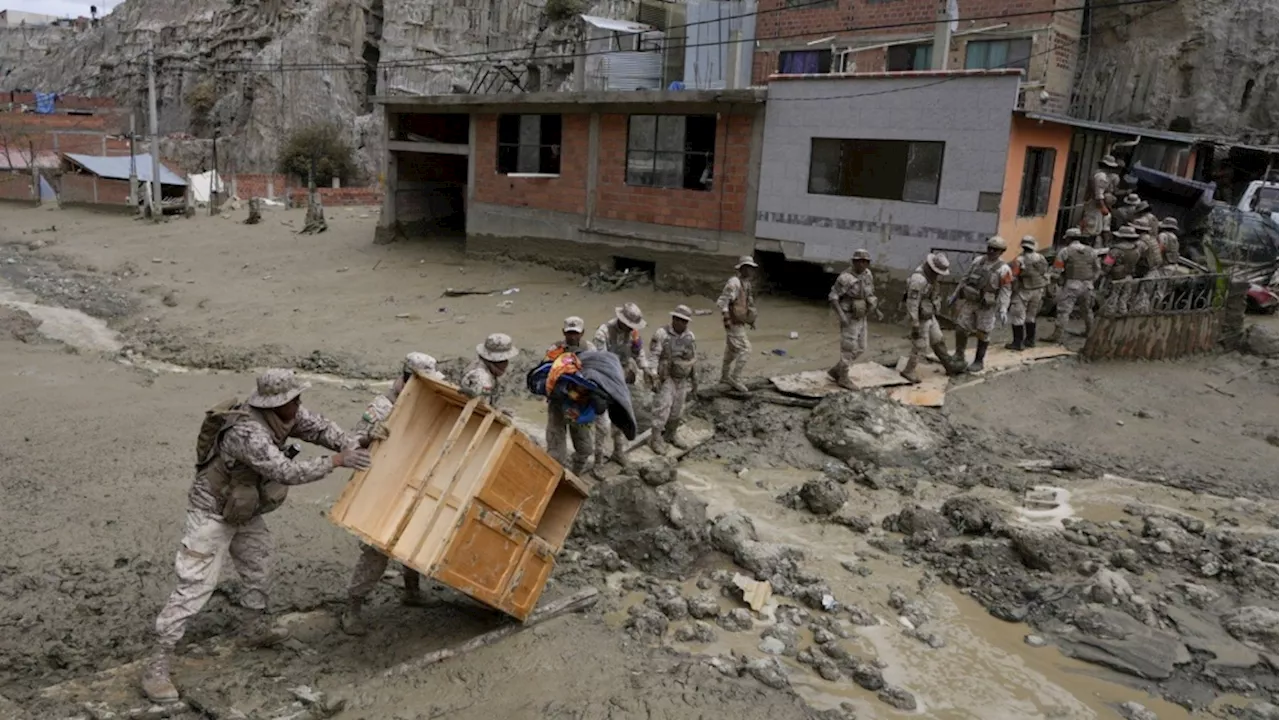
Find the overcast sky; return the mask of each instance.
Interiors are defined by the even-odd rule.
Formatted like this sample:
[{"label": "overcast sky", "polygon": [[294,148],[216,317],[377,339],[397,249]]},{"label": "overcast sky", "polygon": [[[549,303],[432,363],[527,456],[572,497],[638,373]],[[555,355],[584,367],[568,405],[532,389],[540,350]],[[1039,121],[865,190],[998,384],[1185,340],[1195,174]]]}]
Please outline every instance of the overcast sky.
[{"label": "overcast sky", "polygon": [[90,5],[96,5],[101,15],[122,2],[121,0],[0,0],[0,9],[10,9],[59,16],[68,16],[72,17],[83,16],[88,17]]}]

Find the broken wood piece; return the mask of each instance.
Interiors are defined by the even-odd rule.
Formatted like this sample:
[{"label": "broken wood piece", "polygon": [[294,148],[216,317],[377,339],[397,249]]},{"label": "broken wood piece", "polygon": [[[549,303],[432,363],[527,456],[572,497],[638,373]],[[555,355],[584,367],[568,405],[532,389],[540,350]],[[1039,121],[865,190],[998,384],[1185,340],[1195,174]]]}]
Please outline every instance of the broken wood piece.
[{"label": "broken wood piece", "polygon": [[472,295],[489,295],[500,291],[496,289],[484,290],[474,290],[468,289],[460,290],[456,290],[452,288],[448,288],[442,293],[441,297],[458,297]]},{"label": "broken wood piece", "polygon": [[757,581],[738,572],[733,578],[734,585],[743,591],[743,601],[755,612],[760,612],[768,603],[772,596],[772,587],[768,581]]},{"label": "broken wood piece", "polygon": [[586,588],[578,592],[535,609],[522,624],[512,622],[473,638],[453,647],[433,651],[416,659],[401,663],[383,672],[382,677],[392,677],[420,670],[452,657],[492,644],[510,635],[564,614],[588,608],[595,604],[599,597],[599,591],[595,588]]},{"label": "broken wood piece", "polygon": [[1228,397],[1234,398],[1238,397],[1234,393],[1224,390],[1210,383],[1206,382],[1205,385],[1210,389],[1218,393]]}]

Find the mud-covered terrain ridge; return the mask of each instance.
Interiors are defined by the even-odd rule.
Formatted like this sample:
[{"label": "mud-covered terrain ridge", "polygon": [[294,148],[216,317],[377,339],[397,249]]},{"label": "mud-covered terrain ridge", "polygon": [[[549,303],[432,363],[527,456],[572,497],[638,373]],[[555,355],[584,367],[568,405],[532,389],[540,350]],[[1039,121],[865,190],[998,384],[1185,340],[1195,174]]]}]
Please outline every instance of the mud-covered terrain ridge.
[{"label": "mud-covered terrain ridge", "polygon": [[[1230,352],[1166,363],[1088,364],[1067,358],[951,388],[941,410],[905,409],[878,392],[833,395],[812,409],[725,397],[697,402],[692,417],[716,434],[679,461],[643,461],[603,472],[547,587],[547,599],[596,587],[598,604],[421,671],[393,668],[496,627],[494,616],[436,585],[426,609],[398,603],[399,574],[393,569],[368,606],[369,637],[353,639],[336,629],[358,543],[324,519],[348,473],[295,489],[270,518],[278,553],[271,611],[295,636],[281,651],[248,650],[235,642],[237,582],[231,571],[193,625],[175,663],[175,680],[195,705],[179,717],[288,717],[310,711],[295,691],[304,685],[347,708],[333,717],[698,718],[989,718],[1270,718],[1276,703],[1276,357]],[[521,390],[524,376],[572,313],[597,326],[626,300],[641,304],[653,330],[676,303],[710,310],[712,299],[638,288],[604,294],[547,267],[469,260],[454,246],[426,242],[374,247],[369,219],[336,210],[323,237],[297,237],[300,213],[282,212],[251,228],[213,217],[155,225],[86,213],[0,208],[0,389],[13,420],[0,427],[0,663],[0,694],[34,718],[95,717],[145,709],[134,682],[155,614],[168,592],[190,473],[191,437],[205,408],[248,391],[259,366],[292,363],[314,379],[306,404],[349,425],[409,350],[428,351],[455,380],[488,332],[508,332],[523,350],[510,369],[508,398],[520,426],[540,438],[543,407]],[[760,377],[827,367],[837,347],[827,308],[767,295],[747,372]],[[702,387],[713,386],[723,344],[713,316],[696,316]],[[895,356],[906,349],[904,328],[872,325],[875,353]],[[445,288],[491,290],[496,293],[443,298]],[[642,427],[651,392],[637,386]]]}]

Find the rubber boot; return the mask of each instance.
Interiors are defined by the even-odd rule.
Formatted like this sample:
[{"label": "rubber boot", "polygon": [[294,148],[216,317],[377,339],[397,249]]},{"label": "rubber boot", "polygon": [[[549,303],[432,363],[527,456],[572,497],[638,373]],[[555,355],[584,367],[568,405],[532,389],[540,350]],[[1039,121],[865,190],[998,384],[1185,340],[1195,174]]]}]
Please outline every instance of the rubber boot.
[{"label": "rubber boot", "polygon": [[401,603],[406,606],[411,607],[424,607],[428,604],[420,589],[420,575],[415,571],[405,566],[402,571],[404,586],[401,596]]},{"label": "rubber boot", "polygon": [[1027,322],[1025,326],[1024,347],[1028,349],[1034,348],[1036,345],[1036,322]]},{"label": "rubber boot", "polygon": [[242,626],[242,638],[247,646],[257,648],[275,647],[289,638],[289,631],[283,627],[276,626],[265,610],[257,610],[243,607],[241,616]]},{"label": "rubber boot", "polygon": [[974,361],[967,368],[969,373],[975,373],[984,369],[984,361],[989,342],[980,340],[977,344]]},{"label": "rubber boot", "polygon": [[917,370],[918,364],[918,360],[915,356],[911,356],[903,370],[900,374],[903,378],[908,380],[913,384],[918,384],[920,380]]},{"label": "rubber boot", "polygon": [[952,355],[948,353],[944,341],[933,345],[932,349],[939,362],[943,367],[947,375],[951,376],[959,374],[961,371],[958,366],[954,361]]},{"label": "rubber boot", "polygon": [[1065,320],[1055,323],[1054,329],[1051,334],[1044,339],[1048,343],[1060,343],[1064,332]]},{"label": "rubber boot", "polygon": [[679,425],[669,425],[664,431],[663,438],[666,442],[682,450],[687,450],[687,443],[683,443],[679,440],[678,431]]},{"label": "rubber boot", "polygon": [[722,372],[719,380],[719,384],[732,387],[733,383],[731,378],[732,358],[726,355],[726,356],[722,361]]},{"label": "rubber boot", "polygon": [[362,617],[362,611],[364,603],[363,598],[354,598],[349,598],[340,620],[340,627],[345,634],[356,636],[363,636],[367,634],[368,629]]},{"label": "rubber boot", "polygon": [[1016,351],[1022,351],[1024,346],[1025,327],[1021,325],[1011,326],[1013,340],[1005,345],[1005,349]]},{"label": "rubber boot", "polygon": [[965,356],[968,340],[968,333],[960,330],[956,330],[956,346],[954,354],[952,358],[955,364],[959,367],[963,367],[965,362]]},{"label": "rubber boot", "polygon": [[170,677],[170,662],[172,650],[167,648],[161,648],[148,661],[144,669],[140,682],[143,693],[150,701],[163,704],[179,701],[179,694]]},{"label": "rubber boot", "polygon": [[653,428],[649,440],[649,448],[655,455],[664,456],[667,450],[667,445],[661,433],[655,428]]}]

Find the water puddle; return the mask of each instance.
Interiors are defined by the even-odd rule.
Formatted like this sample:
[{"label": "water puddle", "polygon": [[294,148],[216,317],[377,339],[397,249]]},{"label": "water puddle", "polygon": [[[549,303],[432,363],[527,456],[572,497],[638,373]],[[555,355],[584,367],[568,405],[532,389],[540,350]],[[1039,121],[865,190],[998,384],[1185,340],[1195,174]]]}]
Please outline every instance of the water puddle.
[{"label": "water puddle", "polygon": [[41,324],[37,329],[40,334],[78,349],[111,353],[118,352],[122,346],[119,335],[102,321],[77,310],[44,305],[34,302],[33,298],[0,285],[0,305],[25,312]]}]

